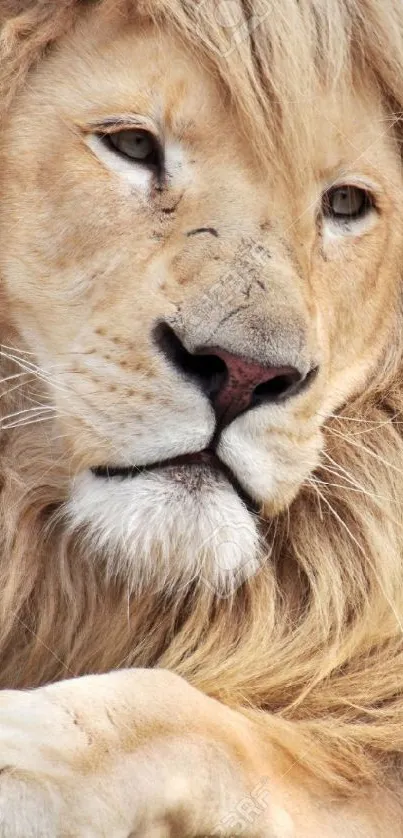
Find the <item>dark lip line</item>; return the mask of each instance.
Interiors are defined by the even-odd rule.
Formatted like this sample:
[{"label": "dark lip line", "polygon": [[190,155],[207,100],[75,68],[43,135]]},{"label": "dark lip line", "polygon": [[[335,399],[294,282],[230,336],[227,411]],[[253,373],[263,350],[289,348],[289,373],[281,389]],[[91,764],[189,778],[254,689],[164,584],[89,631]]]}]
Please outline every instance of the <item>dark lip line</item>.
[{"label": "dark lip line", "polygon": [[91,469],[95,476],[107,478],[120,477],[127,479],[132,478],[143,472],[150,472],[165,467],[186,466],[199,464],[202,465],[209,465],[210,468],[219,468],[218,463],[218,459],[213,452],[198,452],[194,454],[186,454],[153,462],[148,464],[136,466],[99,466]]},{"label": "dark lip line", "polygon": [[256,512],[256,506],[253,501],[243,488],[229,467],[224,464],[215,453],[214,451],[208,450],[191,454],[187,454],[154,462],[150,464],[139,466],[118,466],[114,465],[93,467],[90,469],[95,477],[108,480],[118,476],[124,479],[132,479],[144,473],[149,473],[161,469],[176,467],[187,467],[196,466],[204,468],[211,471],[215,471],[223,475],[233,488],[247,508],[251,511]]}]

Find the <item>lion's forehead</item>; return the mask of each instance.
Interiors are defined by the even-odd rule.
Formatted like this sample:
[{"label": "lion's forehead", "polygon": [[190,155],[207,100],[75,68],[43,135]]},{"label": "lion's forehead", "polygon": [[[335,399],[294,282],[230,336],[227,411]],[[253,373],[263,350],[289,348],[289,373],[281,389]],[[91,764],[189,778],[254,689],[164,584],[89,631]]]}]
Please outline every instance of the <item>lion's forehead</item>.
[{"label": "lion's forehead", "polygon": [[[60,44],[56,53],[38,67],[26,95],[26,119],[38,126],[45,124],[38,116],[38,100],[47,117],[46,130],[49,137],[60,127],[60,119],[65,120],[73,127],[85,125],[118,115],[137,113],[148,117],[163,132],[167,145],[167,161],[173,176],[188,186],[191,179],[182,173],[189,164],[186,174],[198,178],[191,166],[194,155],[205,160],[205,176],[208,184],[208,170],[225,161],[227,180],[240,178],[242,171],[254,180],[255,190],[259,183],[253,146],[257,115],[256,108],[240,120],[216,69],[201,61],[170,32],[148,26],[141,28],[124,23],[114,29],[92,26],[91,21]],[[393,170],[394,157],[387,125],[388,121],[378,89],[364,77],[355,90],[350,86],[328,90],[314,78],[308,77],[305,108],[293,107],[294,131],[300,119],[300,136],[281,135],[275,118],[267,124],[268,151],[272,142],[286,147],[288,171],[282,173],[277,160],[273,162],[271,180],[269,153],[266,173],[266,187],[271,187],[271,200],[281,200],[283,204],[299,200],[306,201],[307,186],[324,176],[331,177],[335,170],[348,168],[359,158],[360,164],[373,172],[386,166]],[[300,176],[300,155],[303,144],[310,148],[305,157],[304,180]],[[243,191],[246,196],[251,184],[245,182]]]}]

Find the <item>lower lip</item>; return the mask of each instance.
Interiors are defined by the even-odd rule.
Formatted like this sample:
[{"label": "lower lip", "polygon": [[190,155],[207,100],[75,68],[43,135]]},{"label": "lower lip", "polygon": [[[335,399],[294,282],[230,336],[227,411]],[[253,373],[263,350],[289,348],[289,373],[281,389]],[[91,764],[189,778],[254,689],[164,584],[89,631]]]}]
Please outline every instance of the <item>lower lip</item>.
[{"label": "lower lip", "polygon": [[178,468],[179,467],[202,466],[211,470],[224,472],[224,469],[217,456],[212,452],[207,450],[193,454],[187,454],[157,462],[149,465],[124,467],[116,466],[102,466],[91,468],[92,473],[97,477],[102,478],[107,478],[119,477],[125,479],[133,478],[142,473],[172,467]]},{"label": "lower lip", "polygon": [[96,467],[91,469],[92,473],[98,478],[109,479],[116,477],[123,479],[132,479],[139,475],[167,469],[188,469],[194,467],[208,471],[222,477],[230,484],[246,506],[252,511],[256,513],[256,508],[255,504],[252,500],[245,492],[230,469],[222,463],[213,451],[207,450],[196,453],[183,455],[144,466],[118,467],[120,466],[104,466]]}]

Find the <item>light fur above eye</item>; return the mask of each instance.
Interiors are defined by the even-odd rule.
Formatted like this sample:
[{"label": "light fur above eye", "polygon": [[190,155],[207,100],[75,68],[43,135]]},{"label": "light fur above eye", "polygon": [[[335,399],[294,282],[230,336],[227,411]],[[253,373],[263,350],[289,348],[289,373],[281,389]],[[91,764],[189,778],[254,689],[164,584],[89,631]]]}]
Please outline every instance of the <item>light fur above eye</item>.
[{"label": "light fur above eye", "polygon": [[322,212],[325,218],[330,219],[335,222],[349,222],[365,218],[374,208],[375,204],[374,198],[370,191],[364,188],[355,185],[347,184],[335,186],[326,191],[322,197]]}]

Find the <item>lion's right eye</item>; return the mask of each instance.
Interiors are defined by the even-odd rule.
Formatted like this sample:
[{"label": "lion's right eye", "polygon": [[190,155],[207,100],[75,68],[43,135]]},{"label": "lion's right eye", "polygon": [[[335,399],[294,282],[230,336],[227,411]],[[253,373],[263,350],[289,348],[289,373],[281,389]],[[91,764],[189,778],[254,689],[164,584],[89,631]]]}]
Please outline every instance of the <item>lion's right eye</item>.
[{"label": "lion's right eye", "polygon": [[162,154],[160,145],[157,139],[151,132],[141,129],[127,129],[104,135],[103,140],[111,150],[137,163],[155,168],[161,168],[162,164]]},{"label": "lion's right eye", "polygon": [[324,216],[332,219],[336,221],[347,221],[356,220],[364,217],[373,208],[374,204],[373,198],[367,190],[353,185],[346,184],[332,188],[325,193],[322,199],[322,209]]}]

